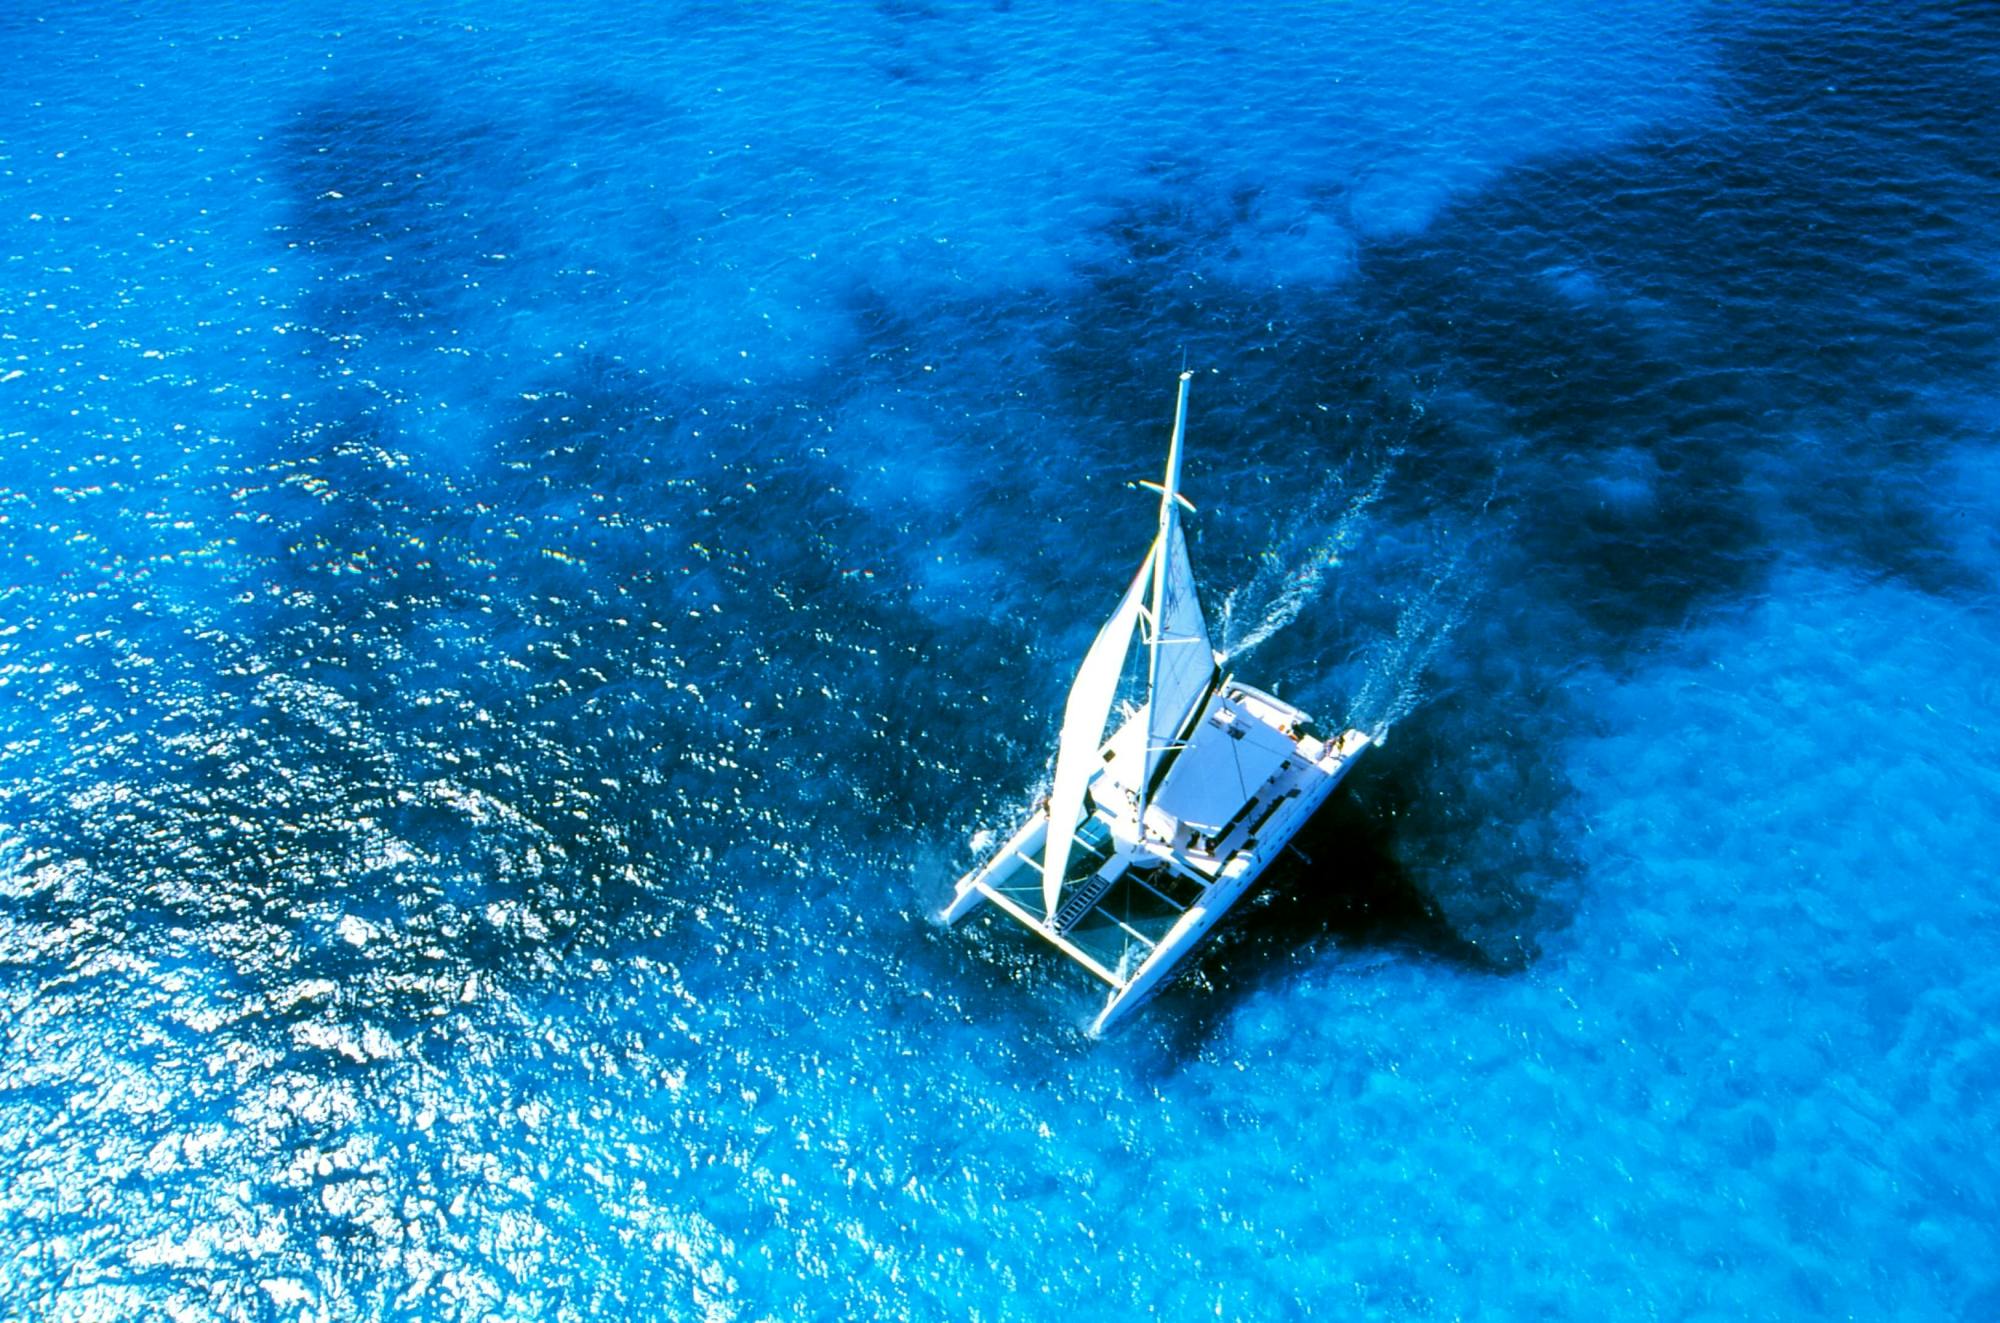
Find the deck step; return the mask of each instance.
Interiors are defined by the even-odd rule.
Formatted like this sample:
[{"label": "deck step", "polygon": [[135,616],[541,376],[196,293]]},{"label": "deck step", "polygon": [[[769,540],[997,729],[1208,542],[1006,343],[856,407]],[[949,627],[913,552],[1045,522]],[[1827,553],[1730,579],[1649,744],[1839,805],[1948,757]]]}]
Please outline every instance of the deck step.
[{"label": "deck step", "polygon": [[1114,868],[1109,864],[1073,889],[1055,914],[1052,926],[1057,933],[1065,933],[1079,921],[1098,903],[1111,888],[1122,868]]}]

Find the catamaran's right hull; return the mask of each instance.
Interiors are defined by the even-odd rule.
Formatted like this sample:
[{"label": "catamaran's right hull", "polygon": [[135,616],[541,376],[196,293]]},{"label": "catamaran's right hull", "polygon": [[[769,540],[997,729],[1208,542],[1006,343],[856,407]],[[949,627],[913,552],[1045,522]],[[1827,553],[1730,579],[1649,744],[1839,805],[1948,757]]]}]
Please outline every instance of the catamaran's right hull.
[{"label": "catamaran's right hull", "polygon": [[1152,995],[1269,868],[1318,809],[1323,806],[1352,766],[1354,757],[1370,742],[1366,735],[1349,730],[1339,751],[1312,768],[1320,774],[1304,781],[1297,796],[1287,801],[1265,826],[1257,850],[1237,855],[1122,988],[1117,989],[1088,1029],[1092,1037],[1099,1036]]}]

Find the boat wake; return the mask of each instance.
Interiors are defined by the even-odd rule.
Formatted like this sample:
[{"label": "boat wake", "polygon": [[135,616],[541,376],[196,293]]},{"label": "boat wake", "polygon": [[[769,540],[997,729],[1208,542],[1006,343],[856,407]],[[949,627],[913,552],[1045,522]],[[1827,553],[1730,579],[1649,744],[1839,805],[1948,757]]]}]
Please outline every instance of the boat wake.
[{"label": "boat wake", "polygon": [[1377,644],[1369,658],[1362,683],[1355,692],[1345,724],[1366,731],[1379,745],[1393,726],[1416,710],[1426,698],[1424,683],[1434,661],[1467,614],[1485,579],[1476,562],[1484,542],[1481,533],[1492,534],[1495,502],[1504,481],[1505,465],[1496,468],[1489,488],[1475,515],[1465,524],[1466,534],[1429,559],[1421,588],[1403,600],[1397,611],[1394,633]]},{"label": "boat wake", "polygon": [[[1300,564],[1292,565],[1278,552],[1266,552],[1258,569],[1249,582],[1229,592],[1220,607],[1225,664],[1232,663],[1287,627],[1320,595],[1328,575],[1358,541],[1372,507],[1380,500],[1403,449],[1399,446],[1389,451],[1365,488],[1344,507],[1329,531],[1310,548]],[[1237,634],[1238,604],[1266,603],[1240,638]]]},{"label": "boat wake", "polygon": [[[1425,679],[1432,665],[1467,614],[1483,579],[1476,564],[1481,537],[1457,538],[1425,559],[1416,591],[1401,594],[1393,631],[1370,646],[1343,725],[1364,731],[1380,743],[1394,725],[1414,712],[1425,700]],[[1250,581],[1228,594],[1222,605],[1221,635],[1226,663],[1232,663],[1290,626],[1324,591],[1331,573],[1364,538],[1372,512],[1381,499],[1405,449],[1399,445],[1387,451],[1365,486],[1348,500],[1327,531],[1299,559],[1268,551]],[[1503,472],[1496,469],[1491,487],[1465,527],[1488,530]]]},{"label": "boat wake", "polygon": [[1425,587],[1398,609],[1394,634],[1378,644],[1368,662],[1363,682],[1355,694],[1345,724],[1365,731],[1378,744],[1384,741],[1391,727],[1415,711],[1425,698],[1424,679],[1433,661],[1465,616],[1473,594],[1464,571],[1463,554],[1454,554],[1433,570]]}]

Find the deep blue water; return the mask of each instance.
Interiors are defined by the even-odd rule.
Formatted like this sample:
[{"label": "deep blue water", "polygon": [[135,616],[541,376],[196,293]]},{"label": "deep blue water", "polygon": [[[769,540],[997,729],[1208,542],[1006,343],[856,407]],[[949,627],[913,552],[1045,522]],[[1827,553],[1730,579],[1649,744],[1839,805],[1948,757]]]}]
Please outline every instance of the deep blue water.
[{"label": "deep blue water", "polygon": [[[15,1318],[2000,1318],[2000,744],[2000,319],[2000,16],[1976,5],[1560,3],[1469,6],[818,5],[453,4],[389,27],[377,6],[11,4],[0,15],[0,1309]],[[1182,347],[1196,367],[1187,476],[1198,573],[1243,674],[1322,713],[1388,731],[1286,874],[1129,1030],[1088,1042],[1095,989],[1007,929],[930,923],[981,828],[1003,826],[1042,791],[1067,678],[1140,551]]]}]

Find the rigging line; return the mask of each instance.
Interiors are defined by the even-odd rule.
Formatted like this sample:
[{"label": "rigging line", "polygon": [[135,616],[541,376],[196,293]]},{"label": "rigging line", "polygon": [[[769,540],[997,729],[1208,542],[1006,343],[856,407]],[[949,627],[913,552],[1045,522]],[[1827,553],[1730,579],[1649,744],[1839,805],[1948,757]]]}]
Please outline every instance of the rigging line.
[{"label": "rigging line", "polygon": [[1240,739],[1233,738],[1234,732],[1232,730],[1230,741],[1231,754],[1234,761],[1239,785],[1239,794],[1247,798],[1250,789],[1246,781],[1244,771],[1241,764]]}]

